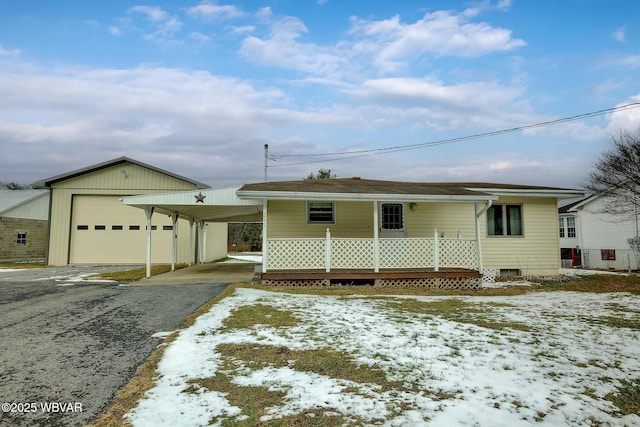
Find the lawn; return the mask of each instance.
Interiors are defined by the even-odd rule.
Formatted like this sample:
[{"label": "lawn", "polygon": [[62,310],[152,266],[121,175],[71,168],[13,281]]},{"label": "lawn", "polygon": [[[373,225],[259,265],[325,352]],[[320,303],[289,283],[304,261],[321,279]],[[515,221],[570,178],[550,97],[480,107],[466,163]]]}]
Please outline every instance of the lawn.
[{"label": "lawn", "polygon": [[640,302],[638,278],[598,276],[568,282],[447,295],[380,295],[373,289],[290,289],[285,292],[253,287],[234,287],[172,339],[146,372],[156,382],[123,418],[135,426],[160,425],[211,425],[234,426],[275,425],[327,426],[342,425],[486,425],[499,426],[540,425],[565,426],[600,425],[640,425]]}]

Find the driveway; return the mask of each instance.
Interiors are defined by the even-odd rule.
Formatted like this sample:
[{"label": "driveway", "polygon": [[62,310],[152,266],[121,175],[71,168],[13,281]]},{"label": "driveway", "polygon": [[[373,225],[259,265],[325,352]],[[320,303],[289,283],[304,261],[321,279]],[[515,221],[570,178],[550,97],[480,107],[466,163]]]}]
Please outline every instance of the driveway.
[{"label": "driveway", "polygon": [[0,426],[65,426],[82,425],[101,413],[119,389],[131,378],[137,368],[163,340],[151,335],[174,330],[182,324],[183,319],[224,289],[227,283],[224,275],[201,277],[198,284],[181,284],[173,279],[172,284],[140,285],[138,281],[126,286],[116,282],[97,282],[82,280],[88,273],[132,268],[128,267],[70,267],[15,271],[0,270],[0,401],[4,405],[0,416]]}]

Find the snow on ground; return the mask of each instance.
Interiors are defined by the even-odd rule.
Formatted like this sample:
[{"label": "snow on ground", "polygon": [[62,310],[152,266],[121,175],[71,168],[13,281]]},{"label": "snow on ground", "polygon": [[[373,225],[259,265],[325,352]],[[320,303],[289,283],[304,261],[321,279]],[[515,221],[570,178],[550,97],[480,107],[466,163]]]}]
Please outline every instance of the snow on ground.
[{"label": "snow on ground", "polygon": [[[635,381],[640,375],[640,350],[638,330],[609,326],[608,316],[638,319],[638,296],[623,293],[601,294],[566,292],[539,292],[507,297],[442,297],[414,296],[367,298],[283,294],[253,289],[237,289],[234,295],[221,301],[169,344],[159,365],[157,383],[127,416],[134,426],[187,426],[207,425],[214,418],[219,426],[222,418],[242,419],[241,409],[230,405],[222,393],[201,388],[197,393],[184,393],[188,380],[215,376],[222,357],[214,350],[221,343],[258,343],[262,345],[285,346],[293,350],[327,347],[353,355],[359,363],[384,369],[389,380],[398,380],[414,385],[420,391],[394,390],[381,391],[376,385],[357,383],[285,367],[239,370],[233,381],[236,385],[265,387],[287,393],[281,405],[267,409],[264,421],[316,408],[338,411],[345,417],[356,416],[369,423],[382,418],[388,426],[426,425],[441,426],[525,426],[640,425],[638,415],[615,416],[616,408],[604,396],[616,392],[622,380]],[[412,299],[427,303],[453,299],[483,307],[482,317],[497,322],[520,322],[530,326],[530,330],[506,328],[496,330],[402,309],[402,303]],[[237,308],[260,303],[291,312],[301,321],[295,326],[283,328],[259,325],[246,329],[220,329],[226,318]]]}]

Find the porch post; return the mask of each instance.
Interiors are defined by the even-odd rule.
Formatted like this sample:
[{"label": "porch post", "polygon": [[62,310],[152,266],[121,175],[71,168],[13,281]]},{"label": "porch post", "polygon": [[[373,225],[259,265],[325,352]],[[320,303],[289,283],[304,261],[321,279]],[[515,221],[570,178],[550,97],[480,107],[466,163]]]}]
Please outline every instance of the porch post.
[{"label": "porch post", "polygon": [[268,201],[265,199],[263,199],[263,216],[262,239],[262,273],[267,273],[268,253],[268,246],[267,241],[268,243],[267,228],[268,230],[267,223],[267,209]]},{"label": "porch post", "polygon": [[176,260],[177,256],[177,229],[178,213],[174,211],[171,216],[172,220],[172,254],[171,271],[175,271]]},{"label": "porch post", "polygon": [[144,209],[147,221],[147,225],[146,230],[147,228],[146,261],[146,277],[149,278],[151,277],[151,247],[152,249],[151,242],[151,219],[154,211],[154,207],[145,206]]},{"label": "porch post", "polygon": [[378,221],[379,223],[378,205],[378,201],[373,201],[373,262],[374,272],[379,273],[380,256],[379,235],[379,228]]},{"label": "porch post", "polygon": [[439,271],[439,248],[438,233],[437,229],[434,229],[434,271]]},{"label": "porch post", "polygon": [[492,206],[492,201],[488,200],[486,206],[481,209],[478,202],[475,203],[475,222],[476,240],[477,262],[477,266],[478,270],[482,275],[483,269],[482,249],[481,240],[480,225],[479,218]]},{"label": "porch post", "polygon": [[330,272],[331,268],[331,236],[330,229],[328,228],[326,229],[325,250],[325,270],[326,272]]}]

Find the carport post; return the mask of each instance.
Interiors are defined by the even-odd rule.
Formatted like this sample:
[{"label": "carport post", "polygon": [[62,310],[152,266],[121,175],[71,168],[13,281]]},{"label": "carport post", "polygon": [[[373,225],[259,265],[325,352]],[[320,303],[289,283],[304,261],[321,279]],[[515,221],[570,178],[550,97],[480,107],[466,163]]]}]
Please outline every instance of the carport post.
[{"label": "carport post", "polygon": [[189,266],[193,265],[192,264],[193,259],[194,255],[194,241],[193,243],[194,237],[194,219],[190,217],[189,222],[190,226],[189,243],[188,265]]},{"label": "carport post", "polygon": [[172,256],[171,271],[175,271],[176,260],[177,256],[177,233],[178,213],[174,211],[171,216],[172,220]]},{"label": "carport post", "polygon": [[146,277],[149,278],[151,277],[151,233],[152,229],[151,220],[154,210],[154,207],[146,206],[145,205],[144,209],[147,220],[147,245],[146,249],[147,253],[146,262]]}]

